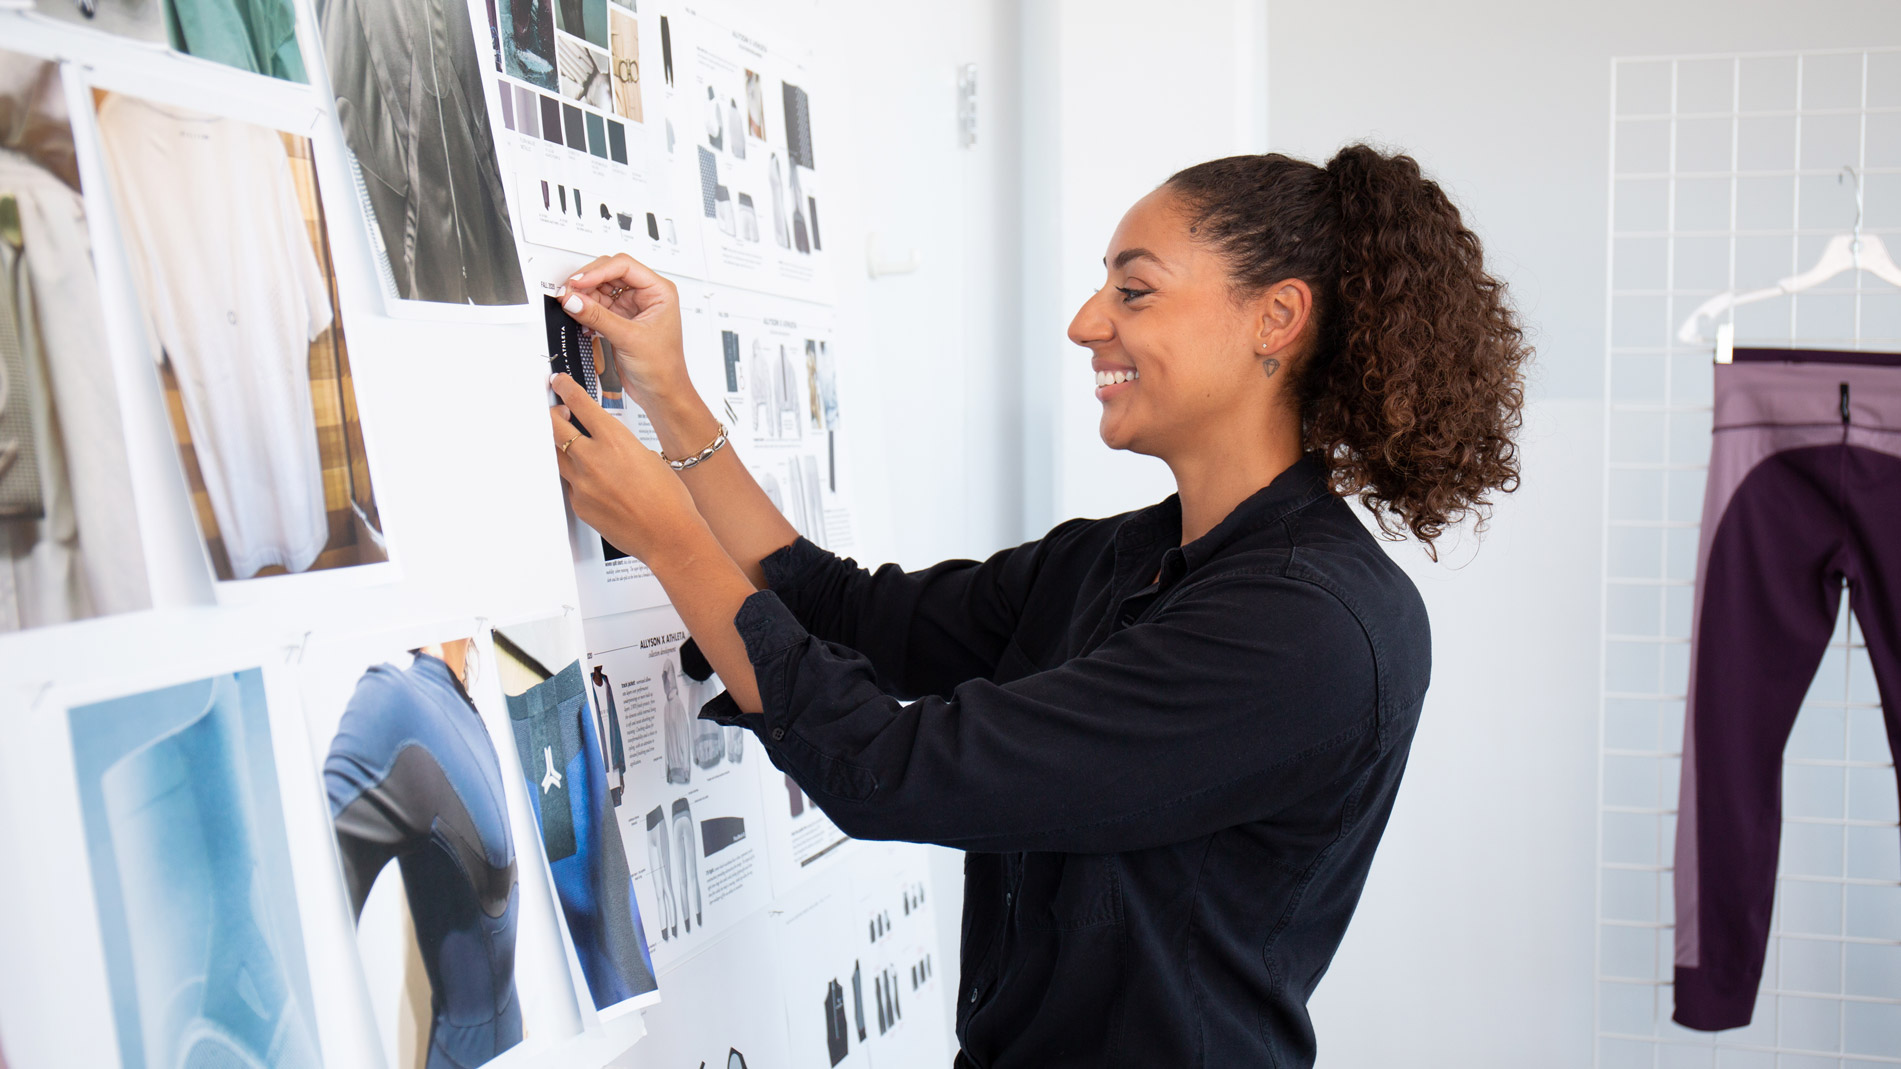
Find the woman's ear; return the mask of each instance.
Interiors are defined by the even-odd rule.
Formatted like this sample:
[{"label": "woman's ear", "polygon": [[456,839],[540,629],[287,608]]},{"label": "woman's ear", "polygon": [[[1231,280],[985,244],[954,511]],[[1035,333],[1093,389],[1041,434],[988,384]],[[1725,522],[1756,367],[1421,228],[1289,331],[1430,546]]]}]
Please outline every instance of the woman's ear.
[{"label": "woman's ear", "polygon": [[1303,279],[1287,279],[1267,287],[1256,299],[1257,324],[1256,347],[1261,356],[1281,356],[1298,341],[1306,326],[1312,308],[1312,291]]},{"label": "woman's ear", "polygon": [[1267,377],[1274,377],[1285,367],[1295,353],[1295,348],[1305,330],[1312,308],[1312,293],[1307,283],[1299,279],[1287,279],[1267,287],[1256,299],[1257,326],[1254,353]]}]

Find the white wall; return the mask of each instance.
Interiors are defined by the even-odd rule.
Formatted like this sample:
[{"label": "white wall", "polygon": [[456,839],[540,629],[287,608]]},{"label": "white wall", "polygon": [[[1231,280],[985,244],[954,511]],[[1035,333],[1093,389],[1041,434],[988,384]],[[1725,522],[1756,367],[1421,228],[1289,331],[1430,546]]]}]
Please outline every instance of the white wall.
[{"label": "white wall", "polygon": [[[914,568],[954,557],[981,557],[1023,539],[1021,429],[1015,380],[1021,307],[1018,226],[1017,37],[1009,0],[962,0],[953,4],[893,4],[886,0],[827,0],[798,30],[830,55],[846,57],[829,86],[836,110],[826,147],[844,159],[843,181],[828,180],[841,273],[839,297],[840,344],[855,355],[841,401],[859,447],[852,458],[863,518],[858,558],[869,566],[892,560]],[[959,941],[962,895],[962,853],[934,849],[932,869],[941,947],[953,960]],[[979,121],[976,144],[965,147],[958,121],[958,71],[967,62],[978,66]],[[902,259],[914,249],[923,259],[916,273],[867,278],[866,238],[875,235],[885,259]],[[943,984],[947,1020],[954,1020],[955,983]]]},{"label": "white wall", "polygon": [[1600,579],[1602,420],[1610,58],[1625,55],[1860,46],[1901,42],[1901,5],[1871,0],[1828,0],[1796,7],[1753,0],[1683,0],[1665,5],[1624,0],[1531,8],[1501,0],[1456,0],[1430,5],[1377,0],[1353,5],[1270,4],[1269,74],[1272,149],[1321,161],[1343,142],[1364,138],[1409,151],[1461,202],[1539,346],[1526,441],[1525,487],[1502,507],[1482,552],[1465,568],[1413,567],[1433,616],[1435,680],[1400,801],[1346,944],[1314,1000],[1324,1066],[1574,1067],[1591,1064]]},{"label": "white wall", "polygon": [[1066,327],[1079,305],[1104,282],[1102,259],[1111,233],[1128,207],[1180,168],[1214,157],[1263,150],[1266,142],[1264,5],[1258,0],[1180,0],[1161,7],[1132,0],[1033,0],[1020,6],[1023,59],[1023,331],[1019,347],[1026,456],[1032,472],[1025,484],[1024,521],[1032,536],[1069,517],[1107,515],[1154,502],[1174,491],[1171,476],[1158,460],[1105,450],[1096,431],[1099,414],[1087,352],[1066,340]]},{"label": "white wall", "polygon": [[1274,150],[1321,161],[1343,142],[1365,137],[1410,151],[1463,204],[1536,334],[1542,356],[1533,380],[1543,396],[1598,399],[1603,393],[1604,294],[1609,145],[1609,60],[1615,56],[1847,47],[1901,43],[1901,7],[1890,0],[1811,0],[1797,6],[1781,0],[1602,0],[1590,3],[1529,5],[1511,0],[1443,0],[1433,4],[1366,0],[1354,4],[1270,3],[1270,127]]},{"label": "white wall", "polygon": [[1428,604],[1433,634],[1433,680],[1398,801],[1345,943],[1311,1003],[1323,1068],[1568,1069],[1590,1065],[1593,976],[1592,952],[1601,479],[1601,407],[1590,401],[1550,401],[1531,406],[1522,438],[1524,488],[1502,500],[1481,543],[1463,533],[1435,566],[1410,544],[1393,546]]}]

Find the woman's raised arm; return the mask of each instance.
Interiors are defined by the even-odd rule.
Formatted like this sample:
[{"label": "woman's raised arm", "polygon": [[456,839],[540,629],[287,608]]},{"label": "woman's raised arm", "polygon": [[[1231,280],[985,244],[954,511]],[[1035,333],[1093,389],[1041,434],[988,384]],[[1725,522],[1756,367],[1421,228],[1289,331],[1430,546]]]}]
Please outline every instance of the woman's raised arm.
[{"label": "woman's raised arm", "polygon": [[[715,440],[721,426],[689,380],[685,362],[678,291],[672,282],[627,255],[599,258],[569,279],[561,294],[564,309],[581,324],[603,335],[613,346],[623,385],[653,423],[665,457],[677,460],[695,456]],[[757,588],[765,585],[761,559],[796,540],[797,533],[756,482],[730,445],[680,474],[696,507],[724,550]]]}]

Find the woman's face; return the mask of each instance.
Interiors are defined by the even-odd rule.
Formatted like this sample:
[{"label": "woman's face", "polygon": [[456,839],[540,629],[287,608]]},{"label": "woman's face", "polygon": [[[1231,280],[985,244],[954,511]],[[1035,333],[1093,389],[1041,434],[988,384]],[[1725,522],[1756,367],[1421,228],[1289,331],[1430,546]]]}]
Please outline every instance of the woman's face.
[{"label": "woman's face", "polygon": [[1306,319],[1309,296],[1305,283],[1290,280],[1249,299],[1236,298],[1224,259],[1189,233],[1189,217],[1175,194],[1165,186],[1142,198],[1125,214],[1108,244],[1106,284],[1086,301],[1070,324],[1068,338],[1092,351],[1096,397],[1103,408],[1098,431],[1107,446],[1167,458],[1194,441],[1266,426],[1287,376],[1280,371]]}]

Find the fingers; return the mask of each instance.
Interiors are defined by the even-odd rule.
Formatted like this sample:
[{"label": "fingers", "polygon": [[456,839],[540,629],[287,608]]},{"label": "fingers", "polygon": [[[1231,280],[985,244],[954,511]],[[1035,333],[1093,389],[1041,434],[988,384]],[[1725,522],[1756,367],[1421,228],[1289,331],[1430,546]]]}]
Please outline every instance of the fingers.
[{"label": "fingers", "polygon": [[562,478],[571,481],[571,459],[568,454],[568,450],[579,444],[573,440],[581,433],[570,423],[564,406],[556,406],[550,409],[552,436],[557,455],[557,462]]},{"label": "fingers", "polygon": [[595,434],[601,433],[615,417],[609,414],[590,396],[585,388],[564,372],[551,377],[550,385],[565,407]]},{"label": "fingers", "polygon": [[568,281],[569,288],[590,289],[606,285],[612,290],[611,282],[619,282],[638,291],[655,290],[671,287],[671,282],[627,254],[617,254],[598,259],[572,276]]},{"label": "fingers", "polygon": [[562,302],[562,309],[579,324],[608,339],[610,344],[618,347],[632,344],[624,332],[635,318],[635,309],[624,309],[625,297],[619,302],[602,303],[603,291],[582,292],[570,290]]}]

